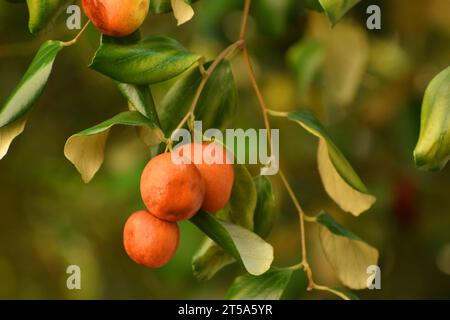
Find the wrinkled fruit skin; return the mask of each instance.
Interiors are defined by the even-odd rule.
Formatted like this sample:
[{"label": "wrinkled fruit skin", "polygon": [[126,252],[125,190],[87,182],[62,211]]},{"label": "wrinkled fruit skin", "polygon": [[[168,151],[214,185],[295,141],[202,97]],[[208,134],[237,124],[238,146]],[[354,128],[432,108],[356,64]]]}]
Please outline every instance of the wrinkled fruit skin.
[{"label": "wrinkled fruit skin", "polygon": [[175,221],[188,220],[198,212],[202,205],[205,194],[205,184],[199,171],[195,165],[182,163],[178,164],[174,163],[170,153],[164,153],[154,158],[148,163],[143,172],[141,178],[141,196],[148,210],[154,215],[160,219],[173,222]]},{"label": "wrinkled fruit skin", "polygon": [[161,220],[144,211],[139,211],[130,216],[125,225],[123,237],[125,249],[130,258],[139,264],[149,268],[158,268],[164,266],[174,256],[178,246],[180,234],[178,224]]},{"label": "wrinkled fruit skin", "polygon": [[130,34],[137,30],[143,23],[149,11],[149,0],[82,0],[83,10],[97,28],[104,34],[116,37],[122,37]]},{"label": "wrinkled fruit skin", "polygon": [[[231,162],[231,158],[224,147],[216,143],[217,144],[196,144],[187,144],[176,150],[179,154],[190,159],[196,166],[200,172],[205,182],[205,197],[202,209],[210,213],[216,213],[225,207],[230,198],[234,181],[234,168]],[[214,161],[217,156],[218,161]]]}]

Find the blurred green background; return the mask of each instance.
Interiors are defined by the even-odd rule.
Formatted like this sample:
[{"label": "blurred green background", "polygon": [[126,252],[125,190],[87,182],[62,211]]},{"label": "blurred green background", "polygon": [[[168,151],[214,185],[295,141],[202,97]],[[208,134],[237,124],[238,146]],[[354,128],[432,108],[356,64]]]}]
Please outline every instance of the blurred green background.
[{"label": "blurred green background", "polygon": [[[351,230],[379,249],[382,274],[382,290],[356,292],[362,299],[423,299],[450,298],[450,168],[438,173],[420,172],[414,168],[412,153],[418,136],[421,102],[426,86],[436,74],[450,64],[450,0],[410,0],[362,1],[333,30],[323,14],[303,9],[299,0],[255,0],[249,25],[249,45],[257,74],[269,106],[277,110],[311,109],[318,115],[378,201],[373,208],[358,218],[343,213],[328,197],[322,187],[316,166],[316,140],[294,124],[274,119],[273,126],[281,129],[281,163],[308,213],[315,214],[324,209]],[[25,132],[14,141],[9,153],[0,163],[0,298],[64,299],[69,298],[108,299],[173,299],[222,298],[235,276],[244,272],[236,266],[228,267],[208,282],[199,282],[192,276],[191,259],[202,239],[202,234],[189,222],[181,223],[182,237],[176,257],[161,270],[149,270],[132,263],[122,248],[122,228],[129,215],[142,207],[139,191],[140,173],[149,157],[149,152],[130,128],[115,128],[108,145],[104,165],[92,182],[85,186],[74,167],[63,156],[64,143],[69,136],[106,119],[127,108],[126,103],[109,79],[87,68],[99,40],[99,34],[91,27],[82,41],[59,56],[45,93],[30,115]],[[195,6],[196,15],[191,22],[177,28],[173,15],[149,16],[142,30],[144,35],[164,34],[177,39],[190,49],[211,58],[237,37],[243,0],[201,0]],[[4,101],[20,79],[41,43],[46,39],[71,39],[76,32],[65,29],[64,14],[54,30],[34,38],[27,31],[28,12],[25,5],[1,1],[0,6],[0,101]],[[277,178],[273,178],[280,218],[268,241],[275,246],[276,266],[285,266],[298,262],[300,256],[298,222],[295,211]],[[233,71],[239,90],[238,116],[234,120],[233,127],[262,127],[260,113],[240,57],[233,59]],[[332,286],[339,284],[322,253],[314,226],[308,225],[308,245],[316,281]],[[300,273],[295,275],[285,295],[288,299],[324,299],[335,298],[324,293],[305,293],[305,277]],[[366,28],[366,7],[376,3],[382,8],[382,30],[370,31]],[[80,265],[82,273],[82,290],[69,291],[66,287],[66,267],[71,264]],[[166,82],[153,88],[158,102],[171,83]]]}]

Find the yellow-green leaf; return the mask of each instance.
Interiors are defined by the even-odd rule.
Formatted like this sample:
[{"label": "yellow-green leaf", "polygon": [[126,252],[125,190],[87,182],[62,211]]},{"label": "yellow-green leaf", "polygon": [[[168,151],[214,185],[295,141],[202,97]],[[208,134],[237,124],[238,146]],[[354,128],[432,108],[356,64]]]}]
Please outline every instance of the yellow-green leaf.
[{"label": "yellow-green leaf", "polygon": [[420,134],[418,142],[414,152],[415,163],[419,168],[427,170],[441,170],[450,159],[450,66],[434,78],[429,85],[425,93],[422,109]]},{"label": "yellow-green leaf", "polygon": [[175,18],[177,19],[178,25],[184,24],[185,23],[192,19],[194,15],[194,11],[192,7],[188,1],[182,0],[171,0],[171,4]]},{"label": "yellow-green leaf", "polygon": [[64,151],[66,158],[72,162],[80,173],[84,182],[88,183],[95,175],[103,163],[105,146],[110,129],[116,125],[124,125],[138,127],[140,126],[149,128],[152,133],[152,138],[156,144],[161,143],[162,132],[156,124],[136,111],[130,111],[121,113],[112,118],[97,125],[72,136],[67,140]]},{"label": "yellow-green leaf", "polygon": [[240,226],[224,221],[218,219],[206,212],[201,211],[189,221],[193,223],[212,240],[226,251],[230,255],[244,266],[248,273],[255,275],[260,275],[266,272],[270,268],[274,258],[273,247],[254,233]]},{"label": "yellow-green leaf", "polygon": [[90,182],[103,163],[104,159],[104,151],[107,138],[109,134],[109,130],[92,135],[75,135],[70,137],[67,141],[64,149],[64,153],[67,159],[69,159],[75,166],[80,173],[83,180],[86,183]]},{"label": "yellow-green leaf", "polygon": [[357,236],[340,225],[329,215],[324,212],[319,214],[316,220],[319,224],[319,234],[322,247],[326,257],[332,267],[336,273],[340,281],[346,286],[352,289],[363,289],[367,288],[367,280],[369,276],[367,272],[367,268],[372,265],[377,265],[379,256],[378,251],[374,248],[366,243]]},{"label": "yellow-green leaf", "polygon": [[6,154],[12,142],[16,137],[22,133],[25,127],[26,119],[27,118],[23,118],[15,121],[1,128],[0,129],[0,159],[2,159]]},{"label": "yellow-green leaf", "polygon": [[368,193],[367,189],[348,161],[332,140],[323,127],[311,113],[306,111],[296,111],[288,114],[289,119],[298,123],[309,132],[319,138],[319,145],[318,160],[319,172],[326,191],[333,200],[344,210],[357,216],[371,207],[376,200],[376,198]]},{"label": "yellow-green leaf", "polygon": [[327,145],[324,139],[320,139],[319,144],[317,158],[319,171],[325,190],[330,196],[344,211],[352,213],[353,215],[357,216],[366,211],[375,203],[376,199],[374,196],[358,191],[347,183],[336,170],[332,162],[331,162]]}]

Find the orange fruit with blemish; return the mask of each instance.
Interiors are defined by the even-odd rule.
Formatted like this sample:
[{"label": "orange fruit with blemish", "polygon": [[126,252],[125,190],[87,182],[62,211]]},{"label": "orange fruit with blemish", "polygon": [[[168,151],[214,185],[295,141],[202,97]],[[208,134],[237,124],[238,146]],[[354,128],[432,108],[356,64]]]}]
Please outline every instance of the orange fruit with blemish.
[{"label": "orange fruit with blemish", "polygon": [[230,199],[234,180],[234,168],[232,164],[232,156],[224,147],[217,143],[206,144],[192,143],[178,148],[175,152],[182,156],[191,160],[196,166],[200,172],[205,183],[205,198],[202,207],[202,209],[210,213],[215,213],[224,208]]},{"label": "orange fruit with blemish", "polygon": [[139,264],[151,268],[158,268],[164,265],[175,255],[179,242],[180,235],[178,226],[176,223],[164,221],[157,218],[145,211],[138,211],[129,217],[124,227],[123,240],[125,249],[130,258]]},{"label": "orange fruit with blemish", "polygon": [[142,198],[149,212],[160,219],[172,222],[189,219],[196,214],[201,207],[203,203],[205,195],[205,184],[199,170],[195,165],[182,161],[175,161],[169,152],[154,157],[147,165],[142,173],[140,186]]},{"label": "orange fruit with blemish", "polygon": [[149,0],[82,0],[83,10],[99,31],[107,35],[117,37],[122,37],[130,34],[137,30],[142,24],[147,16],[149,9]]}]

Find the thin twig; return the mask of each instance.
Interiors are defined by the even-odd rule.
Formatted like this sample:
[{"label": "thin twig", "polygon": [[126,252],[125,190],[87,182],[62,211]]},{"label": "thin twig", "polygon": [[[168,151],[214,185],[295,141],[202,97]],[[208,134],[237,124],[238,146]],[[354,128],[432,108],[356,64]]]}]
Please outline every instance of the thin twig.
[{"label": "thin twig", "polygon": [[72,40],[65,42],[63,42],[63,46],[68,47],[66,46],[70,46],[76,43],[81,36],[90,24],[90,20],[87,21],[87,22],[80,31]]},{"label": "thin twig", "polygon": [[[311,290],[313,285],[313,278],[311,269],[308,262],[307,255],[306,239],[304,223],[306,216],[287,179],[282,171],[280,170],[279,174],[299,214],[301,239],[302,259],[301,265],[307,274],[309,281],[308,290]],[[244,41],[243,54],[244,62],[253,88],[259,103],[263,118],[266,130],[267,130],[269,143],[270,153],[272,152],[271,126],[268,115],[270,111],[272,113],[267,106],[258,84],[252,65],[250,55]],[[245,35],[246,25],[251,4],[251,0],[246,0],[245,4],[243,22],[241,30],[241,40],[245,41]]]},{"label": "thin twig", "polygon": [[329,292],[339,297],[344,300],[351,300],[348,296],[344,294],[344,293],[334,289],[324,286],[313,283],[313,289],[321,291],[324,291]]},{"label": "thin twig", "polygon": [[245,38],[247,27],[248,18],[251,5],[251,0],[246,0],[245,2],[242,20],[240,32],[240,40],[244,40]]},{"label": "thin twig", "polygon": [[196,91],[194,98],[188,111],[184,117],[178,125],[173,132],[175,132],[182,128],[190,118],[193,118],[195,110],[204,88],[213,73],[222,61],[235,52],[238,48],[242,47],[243,41],[239,40],[223,50],[216,58],[213,63],[209,66],[207,70],[204,70],[203,65],[200,69],[203,76],[202,80],[199,85]]}]

